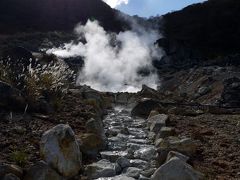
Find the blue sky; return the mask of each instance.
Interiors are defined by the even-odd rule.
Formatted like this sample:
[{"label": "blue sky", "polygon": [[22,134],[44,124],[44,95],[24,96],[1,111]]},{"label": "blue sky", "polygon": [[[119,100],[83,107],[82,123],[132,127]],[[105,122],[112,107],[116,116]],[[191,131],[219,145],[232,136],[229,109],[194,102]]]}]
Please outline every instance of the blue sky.
[{"label": "blue sky", "polygon": [[[161,15],[165,14],[169,12],[179,10],[191,4],[202,2],[206,1],[204,0],[120,0],[118,1],[123,1],[123,2],[115,6],[117,7],[114,7],[128,14],[133,15],[138,15],[144,17],[154,16],[158,14]],[[108,0],[110,3],[118,0]]]}]

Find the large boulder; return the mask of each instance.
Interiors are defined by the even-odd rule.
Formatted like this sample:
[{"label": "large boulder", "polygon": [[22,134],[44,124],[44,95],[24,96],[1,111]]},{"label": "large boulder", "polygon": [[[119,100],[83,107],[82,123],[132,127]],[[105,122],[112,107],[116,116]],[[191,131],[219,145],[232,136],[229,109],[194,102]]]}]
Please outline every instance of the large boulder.
[{"label": "large boulder", "polygon": [[189,138],[180,139],[177,137],[170,136],[170,137],[165,138],[158,142],[157,147],[158,148],[157,150],[159,155],[158,160],[161,165],[167,158],[168,153],[171,151],[175,151],[183,153],[185,155],[191,156],[195,154],[196,152],[197,147],[195,142]]},{"label": "large boulder", "polygon": [[81,157],[81,153],[73,131],[69,125],[61,124],[60,124],[45,132],[41,138],[40,147],[41,154],[49,166],[56,170],[62,175],[66,177],[71,177],[77,175],[82,166]]},{"label": "large boulder", "polygon": [[142,85],[142,89],[141,90],[138,94],[138,96],[142,97],[143,99],[143,97],[146,98],[158,99],[159,97],[158,92],[156,90],[149,87],[145,85]]},{"label": "large boulder", "polygon": [[88,157],[94,158],[97,157],[99,151],[104,149],[106,145],[105,139],[104,141],[99,135],[98,135],[91,133],[85,133],[87,134],[83,134],[80,138],[80,146],[82,153]]},{"label": "large boulder", "polygon": [[111,177],[116,175],[116,169],[115,164],[110,162],[110,161],[103,159],[95,163],[93,163],[87,166],[85,171],[87,175],[88,178],[91,179],[96,179],[102,177]]},{"label": "large boulder", "polygon": [[156,100],[145,98],[141,100],[135,105],[136,106],[132,109],[131,114],[133,116],[141,117],[143,118],[147,118],[152,110],[159,108],[160,108],[160,105],[158,101]]},{"label": "large boulder", "polygon": [[25,109],[26,104],[25,100],[21,94],[21,92],[17,89],[13,87],[9,84],[5,82],[1,81],[0,82],[0,107],[4,108],[5,109],[12,110],[21,111]]},{"label": "large boulder", "polygon": [[64,178],[60,176],[57,172],[47,165],[45,162],[41,161],[39,162],[38,162],[29,169],[26,174],[23,180],[64,180]]},{"label": "large boulder", "polygon": [[158,168],[153,175],[152,174],[151,180],[199,180],[204,178],[204,176],[200,173],[197,171],[196,171],[189,165],[177,157],[174,157],[169,160],[169,161]]}]

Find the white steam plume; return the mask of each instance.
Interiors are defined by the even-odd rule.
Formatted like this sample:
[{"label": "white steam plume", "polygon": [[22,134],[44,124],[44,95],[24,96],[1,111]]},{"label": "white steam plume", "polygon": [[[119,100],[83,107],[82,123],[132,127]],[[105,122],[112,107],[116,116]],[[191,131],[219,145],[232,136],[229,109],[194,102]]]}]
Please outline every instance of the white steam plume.
[{"label": "white steam plume", "polygon": [[113,8],[114,8],[122,4],[128,4],[128,0],[103,0],[103,1]]},{"label": "white steam plume", "polygon": [[[84,60],[84,66],[78,76],[77,84],[85,84],[90,86],[95,89],[102,91],[109,91],[113,92],[122,91],[135,92],[140,90],[143,84],[147,85],[153,88],[156,88],[158,79],[157,75],[154,71],[152,64],[152,58],[160,58],[161,52],[158,48],[154,46],[154,42],[159,38],[159,34],[155,31],[151,30],[145,31],[144,28],[135,26],[136,31],[129,31],[121,32],[118,34],[112,34],[108,33],[101,27],[97,21],[89,21],[84,25],[78,25],[75,30],[80,39],[84,38],[86,42],[85,44],[80,41],[77,44],[73,43],[65,44],[63,48],[49,50],[48,53],[52,53],[60,57],[71,57],[82,56]],[[150,72],[147,76],[139,75],[139,70],[146,69]]]}]

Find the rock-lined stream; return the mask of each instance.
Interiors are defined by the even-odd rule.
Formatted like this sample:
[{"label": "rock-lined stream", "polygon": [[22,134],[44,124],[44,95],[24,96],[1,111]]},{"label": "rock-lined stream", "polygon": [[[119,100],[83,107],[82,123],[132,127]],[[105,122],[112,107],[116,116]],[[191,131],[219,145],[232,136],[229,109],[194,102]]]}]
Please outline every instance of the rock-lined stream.
[{"label": "rock-lined stream", "polygon": [[91,179],[110,180],[114,180],[119,179],[124,180],[139,179],[143,180],[145,179],[149,179],[156,169],[157,165],[155,159],[157,153],[155,147],[148,138],[149,134],[147,127],[147,122],[145,119],[137,118],[132,118],[129,111],[121,107],[116,107],[114,110],[110,111],[103,121],[104,126],[107,137],[107,143],[108,141],[107,149],[101,152],[100,152],[102,160],[99,161],[88,166],[88,170],[91,175]]}]

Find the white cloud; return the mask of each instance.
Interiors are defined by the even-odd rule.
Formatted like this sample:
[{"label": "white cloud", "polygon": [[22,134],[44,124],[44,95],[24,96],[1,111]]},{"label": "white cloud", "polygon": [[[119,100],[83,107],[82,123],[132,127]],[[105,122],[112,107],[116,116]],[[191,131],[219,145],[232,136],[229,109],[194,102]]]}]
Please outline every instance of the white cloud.
[{"label": "white cloud", "polygon": [[113,8],[114,8],[122,4],[128,4],[129,0],[102,0],[109,5]]}]

